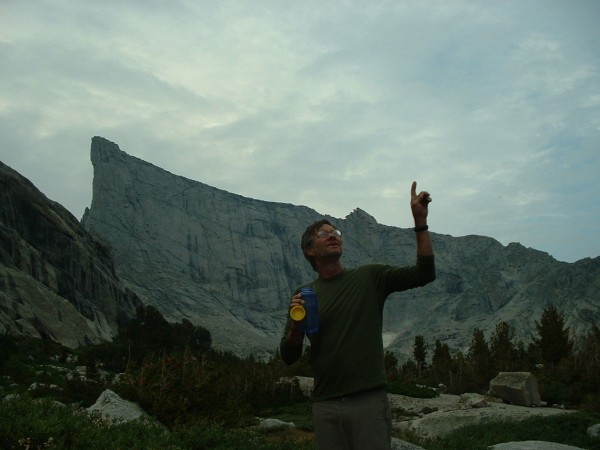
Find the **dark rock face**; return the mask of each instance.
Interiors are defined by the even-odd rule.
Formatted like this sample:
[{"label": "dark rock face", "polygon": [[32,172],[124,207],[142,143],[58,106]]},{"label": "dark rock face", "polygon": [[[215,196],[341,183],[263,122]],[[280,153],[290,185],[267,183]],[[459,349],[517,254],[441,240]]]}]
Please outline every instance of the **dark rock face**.
[{"label": "dark rock face", "polygon": [[[314,273],[300,252],[299,241],[304,228],[315,219],[328,218],[344,231],[346,267],[372,262],[400,265],[414,264],[416,249],[413,230],[380,225],[367,213],[357,209],[342,220],[328,217],[306,207],[260,201],[233,194],[175,175],[122,152],[117,145],[97,136],[92,141],[91,157],[94,168],[93,202],[83,219],[84,226],[110,245],[118,276],[147,303],[156,307],[170,320],[187,319],[210,330],[215,346],[241,354],[253,353],[258,356],[274,353],[281,335],[290,297],[295,287],[314,278]],[[464,349],[469,343],[475,327],[482,329],[488,337],[498,322],[505,321],[518,332],[517,338],[527,341],[536,333],[535,324],[548,304],[555,304],[574,333],[581,334],[600,319],[600,258],[582,260],[572,264],[557,261],[545,253],[514,244],[504,246],[493,239],[480,236],[454,237],[433,233],[438,279],[426,287],[393,295],[387,302],[384,320],[384,344],[399,355],[409,356],[415,335],[423,335],[431,346],[436,338],[445,341],[453,349]]]},{"label": "dark rock face", "polygon": [[4,164],[0,164],[0,332],[49,338],[70,347],[110,340],[116,332],[120,322],[135,314],[135,306],[141,303],[134,293],[125,289],[116,276],[108,248],[84,229],[75,217],[60,205],[48,199],[27,180]]}]

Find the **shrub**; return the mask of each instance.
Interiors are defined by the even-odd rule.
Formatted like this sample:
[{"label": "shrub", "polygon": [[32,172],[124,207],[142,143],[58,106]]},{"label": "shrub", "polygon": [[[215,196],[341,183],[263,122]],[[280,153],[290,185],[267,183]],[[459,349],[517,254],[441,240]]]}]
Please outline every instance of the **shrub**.
[{"label": "shrub", "polygon": [[58,406],[49,401],[34,402],[29,398],[20,398],[0,403],[0,448],[11,449],[44,449],[48,448],[92,450],[126,449],[141,450],[169,449],[174,450],[201,449],[212,450],[259,450],[308,450],[313,448],[310,442],[285,441],[277,443],[269,443],[263,434],[251,429],[230,429],[219,425],[209,426],[197,425],[190,427],[178,427],[168,433],[162,427],[138,421],[118,424],[111,424],[64,406]]}]

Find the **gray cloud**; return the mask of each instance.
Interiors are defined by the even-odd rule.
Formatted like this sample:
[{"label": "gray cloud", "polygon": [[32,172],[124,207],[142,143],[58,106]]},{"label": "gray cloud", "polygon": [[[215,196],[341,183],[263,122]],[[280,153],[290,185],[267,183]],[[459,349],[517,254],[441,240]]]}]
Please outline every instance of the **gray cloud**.
[{"label": "gray cloud", "polygon": [[600,104],[599,4],[595,0],[480,3],[475,1],[431,2],[205,2],[201,1],[107,2],[75,1],[30,3],[8,0],[0,17],[0,158],[78,216],[91,201],[92,168],[88,158],[90,137],[100,135],[116,142],[125,151],[175,173],[242,195],[265,200],[305,205],[340,218],[359,206],[384,224],[411,227],[408,194],[413,178],[433,195],[430,223],[433,230],[450,235],[479,234],[545,251],[566,262],[600,254],[599,168]]}]

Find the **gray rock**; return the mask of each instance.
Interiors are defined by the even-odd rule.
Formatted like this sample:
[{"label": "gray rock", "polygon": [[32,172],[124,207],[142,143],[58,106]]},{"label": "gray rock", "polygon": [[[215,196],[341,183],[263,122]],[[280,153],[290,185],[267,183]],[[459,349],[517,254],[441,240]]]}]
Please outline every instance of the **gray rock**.
[{"label": "gray rock", "polygon": [[421,447],[406,441],[401,440],[397,438],[392,438],[391,445],[391,450],[425,450]]},{"label": "gray rock", "polygon": [[[93,200],[83,219],[84,226],[110,246],[117,273],[146,303],[154,306],[170,320],[186,319],[211,331],[214,346],[239,354],[272,355],[280,340],[292,291],[299,285],[312,279],[315,275],[299,250],[299,239],[305,227],[313,221],[326,216],[344,231],[346,267],[377,261],[399,265],[412,264],[415,259],[415,237],[407,219],[407,229],[381,225],[365,211],[357,209],[341,220],[305,207],[250,199],[175,175],[123,152],[113,143],[96,136],[92,141],[91,159],[94,167]],[[490,334],[499,321],[507,321],[517,332],[516,338],[527,342],[535,331],[534,318],[540,317],[548,297],[565,313],[566,324],[575,335],[587,332],[593,322],[600,322],[600,299],[593,287],[600,276],[600,257],[569,264],[557,261],[547,254],[515,243],[505,246],[490,238],[479,236],[454,237],[433,233],[438,279],[426,287],[392,296],[385,306],[383,338],[388,349],[401,357],[410,357],[415,334],[438,337],[454,349],[463,349],[469,345],[473,329],[477,327]],[[410,213],[399,207],[398,215]]]},{"label": "gray rock", "polygon": [[55,408],[67,408],[67,407],[64,403],[54,400],[47,399],[43,398],[38,398],[31,401],[35,404],[47,404]]},{"label": "gray rock", "polygon": [[488,403],[484,396],[474,393],[467,393],[460,395],[459,402],[463,405],[468,408],[482,408],[489,407]]},{"label": "gray rock", "polygon": [[534,375],[529,372],[500,372],[495,378],[490,381],[490,395],[501,398],[503,400],[512,404],[522,406],[539,406],[541,402],[537,381]]},{"label": "gray rock", "polygon": [[394,419],[394,427],[401,430],[410,432],[424,438],[433,438],[445,435],[459,428],[470,425],[474,425],[507,420],[522,420],[536,416],[546,417],[561,414],[567,414],[575,412],[556,408],[525,407],[501,403],[487,402],[488,407],[476,407],[478,402],[473,403],[473,406],[469,406],[470,402],[464,402],[465,396],[461,397],[453,395],[442,394],[438,397],[427,399],[418,399],[400,395],[388,394],[392,409],[400,409],[411,412],[422,411],[429,408],[435,411],[420,417],[403,417]]},{"label": "gray rock", "polygon": [[272,429],[291,428],[295,428],[295,424],[292,422],[285,422],[278,419],[270,418],[265,419],[261,419],[259,424],[259,428],[264,429]]},{"label": "gray rock", "polygon": [[128,422],[140,419],[146,419],[150,417],[136,404],[123,399],[117,394],[111,390],[109,389],[102,392],[94,404],[87,408],[87,412],[93,414],[97,413],[105,420],[113,422]]},{"label": "gray rock", "polygon": [[312,395],[314,384],[314,379],[311,377],[296,376],[295,378],[298,380],[300,388],[305,396],[309,397],[313,396]]},{"label": "gray rock", "polygon": [[596,424],[591,426],[587,429],[587,435],[593,438],[600,439],[600,424]]},{"label": "gray rock", "polygon": [[552,442],[540,441],[521,441],[519,442],[510,442],[498,444],[488,447],[488,449],[493,450],[584,450],[582,448],[556,443]]}]

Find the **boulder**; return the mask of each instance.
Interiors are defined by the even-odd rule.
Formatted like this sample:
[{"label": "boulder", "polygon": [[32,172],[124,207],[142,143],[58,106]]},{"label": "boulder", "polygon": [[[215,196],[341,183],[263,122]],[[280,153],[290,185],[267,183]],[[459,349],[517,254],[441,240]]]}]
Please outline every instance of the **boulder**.
[{"label": "boulder", "polygon": [[94,404],[87,409],[87,412],[92,413],[97,413],[105,420],[113,422],[128,422],[136,420],[149,418],[149,416],[136,404],[123,399],[117,394],[111,390],[109,389],[102,392]]},{"label": "boulder", "polygon": [[511,404],[521,406],[541,406],[541,401],[537,381],[534,375],[529,372],[500,372],[495,378],[490,381],[490,395],[497,397]]},{"label": "boulder", "polygon": [[587,430],[588,437],[589,436],[596,439],[600,438],[600,423],[590,426]]},{"label": "boulder", "polygon": [[[533,408],[495,402],[484,399],[476,394],[471,394],[460,396],[445,394],[429,399],[419,399],[393,394],[388,395],[392,409],[406,411],[407,416],[394,417],[393,424],[394,428],[417,435],[423,438],[437,438],[465,426],[504,421],[519,421],[534,417],[546,417],[561,414],[575,413],[575,411],[547,407]],[[425,414],[427,410],[433,411]]]},{"label": "boulder", "polygon": [[313,390],[314,384],[314,380],[312,377],[296,376],[295,378],[297,379],[301,390],[305,396],[310,397],[312,397]]},{"label": "boulder", "polygon": [[489,405],[484,396],[474,393],[466,393],[461,395],[459,399],[459,403],[463,404],[467,408],[484,408],[489,406]]},{"label": "boulder", "polygon": [[392,438],[391,445],[391,450],[424,450],[423,447],[418,446],[409,442],[396,438]]}]

